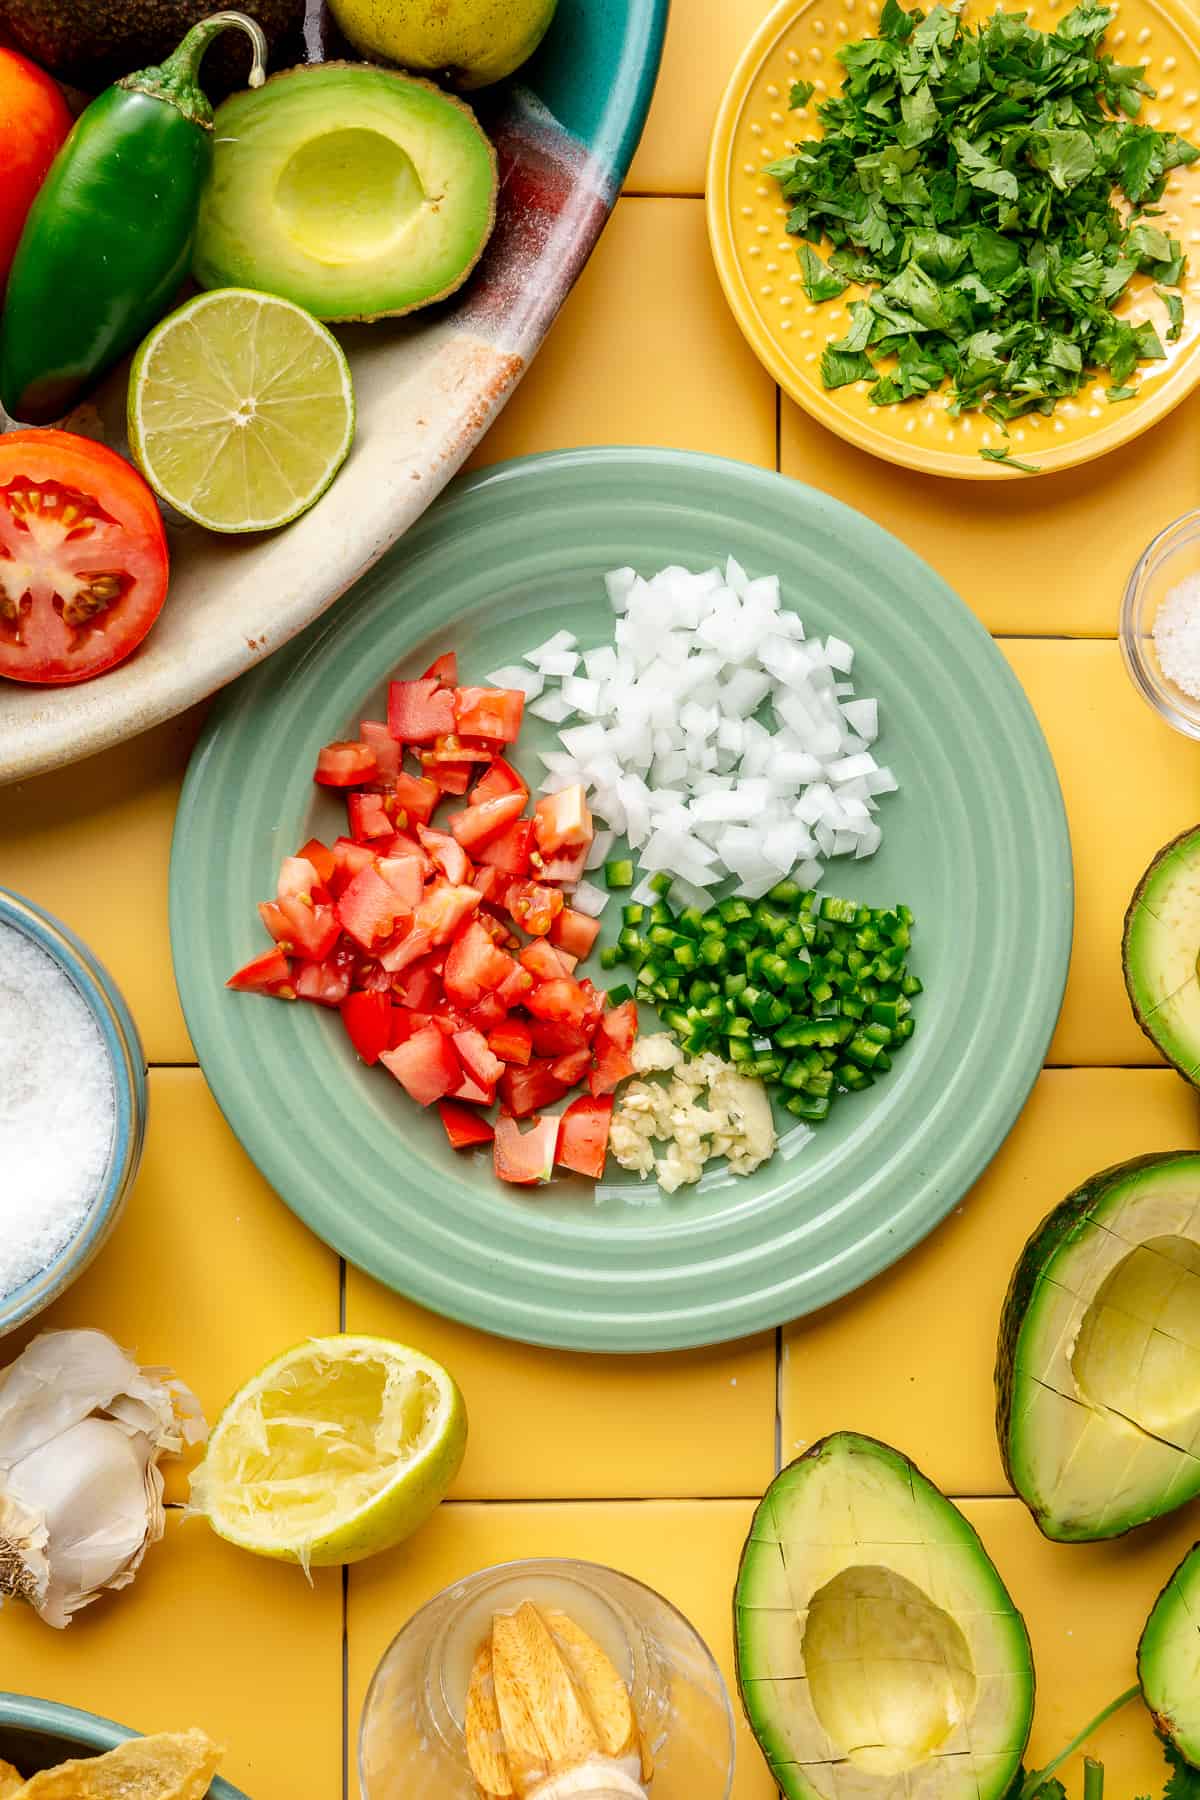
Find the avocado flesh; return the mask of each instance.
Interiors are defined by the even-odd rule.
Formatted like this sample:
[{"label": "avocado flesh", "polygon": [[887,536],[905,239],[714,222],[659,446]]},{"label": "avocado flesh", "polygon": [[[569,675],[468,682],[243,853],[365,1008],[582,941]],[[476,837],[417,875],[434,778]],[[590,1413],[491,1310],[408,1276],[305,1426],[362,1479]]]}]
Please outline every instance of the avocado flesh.
[{"label": "avocado flesh", "polygon": [[1045,1535],[1059,1541],[1087,1541],[1115,1536],[1174,1509],[1200,1492],[1200,1154],[1180,1152],[1145,1157],[1101,1172],[1055,1209],[1029,1241],[1014,1274],[1002,1317],[997,1368],[999,1440],[1009,1477]]},{"label": "avocado flesh", "polygon": [[467,105],[424,81],[384,69],[333,63],[294,69],[225,101],[214,118],[214,169],[201,210],[193,261],[195,278],[204,286],[246,286],[282,295],[329,322],[400,314],[446,296],[461,284],[481,254],[494,223],[497,176],[494,150]]},{"label": "avocado flesh", "polygon": [[1200,1086],[1200,980],[1197,973],[1197,958],[1200,953],[1200,827],[1173,841],[1156,857],[1140,883],[1126,915],[1123,948],[1123,965],[1127,990],[1138,1024],[1165,1057],[1191,1082]]},{"label": "avocado flesh", "polygon": [[858,1434],[839,1433],[822,1441],[775,1479],[755,1514],[739,1572],[734,1603],[738,1680],[749,1722],[786,1800],[996,1800],[1006,1792],[1024,1752],[1032,1716],[1034,1681],[1028,1635],[972,1525],[901,1453]]},{"label": "avocado flesh", "polygon": [[1188,1553],[1165,1585],[1148,1619],[1138,1650],[1138,1676],[1145,1701],[1161,1734],[1174,1744],[1187,1761],[1200,1767],[1200,1545]]}]

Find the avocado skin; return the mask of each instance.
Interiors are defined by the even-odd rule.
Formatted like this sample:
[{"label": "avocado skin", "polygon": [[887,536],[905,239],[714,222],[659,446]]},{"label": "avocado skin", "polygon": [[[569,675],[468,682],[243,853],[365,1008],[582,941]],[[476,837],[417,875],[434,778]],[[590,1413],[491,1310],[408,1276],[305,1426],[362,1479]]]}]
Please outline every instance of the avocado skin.
[{"label": "avocado skin", "polygon": [[[1001,1315],[995,1373],[997,1438],[1006,1476],[1013,1489],[1025,1503],[1040,1531],[1052,1541],[1064,1541],[1046,1530],[1043,1516],[1025,1500],[1015,1480],[1010,1453],[1010,1428],[1017,1343],[1038,1278],[1058,1249],[1084,1236],[1091,1227],[1092,1214],[1114,1184],[1144,1170],[1176,1160],[1184,1152],[1152,1153],[1106,1168],[1088,1179],[1048,1213],[1027,1241],[1010,1280]],[[1112,1536],[1126,1535],[1133,1525]]]},{"label": "avocado skin", "polygon": [[1155,1616],[1173,1586],[1200,1550],[1200,1543],[1195,1543],[1184,1556],[1160,1589],[1138,1640],[1135,1665],[1142,1699],[1159,1737],[1174,1748],[1193,1768],[1197,1766],[1181,1742],[1174,1720],[1154,1707],[1146,1691],[1147,1677],[1144,1664],[1146,1641],[1155,1622]]},{"label": "avocado skin", "polygon": [[[0,0],[0,24],[15,46],[56,77],[94,93],[130,72],[159,63],[175,49],[194,22],[222,9],[221,0]],[[225,34],[204,59],[201,82],[210,98],[218,98],[246,83],[250,67],[250,47],[241,34]],[[237,0],[240,9],[259,22],[273,50],[288,29],[303,20],[306,0]]]},{"label": "avocado skin", "polygon": [[1137,885],[1125,913],[1122,934],[1122,971],[1124,983],[1136,1023],[1158,1054],[1192,1085],[1200,1087],[1192,1072],[1177,1061],[1157,1039],[1142,1013],[1131,981],[1129,965],[1129,941],[1131,929],[1138,907],[1161,864],[1183,846],[1191,844],[1194,854],[1200,857],[1200,826],[1192,826],[1183,831],[1156,854]]}]

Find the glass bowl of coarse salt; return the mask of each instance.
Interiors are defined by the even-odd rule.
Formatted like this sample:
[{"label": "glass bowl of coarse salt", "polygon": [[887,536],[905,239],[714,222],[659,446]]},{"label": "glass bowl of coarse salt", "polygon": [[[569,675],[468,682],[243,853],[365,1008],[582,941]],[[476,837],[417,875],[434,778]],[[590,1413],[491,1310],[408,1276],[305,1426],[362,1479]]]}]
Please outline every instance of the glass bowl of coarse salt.
[{"label": "glass bowl of coarse salt", "polygon": [[146,1072],[139,1036],[124,1001],[103,966],[63,924],[22,897],[0,887],[0,1336],[15,1329],[56,1299],[92,1260],[111,1232],[133,1184],[141,1158],[146,1118]]},{"label": "glass bowl of coarse salt", "polygon": [[1157,535],[1142,554],[1129,579],[1123,599],[1119,631],[1122,654],[1134,686],[1174,729],[1194,739],[1200,739],[1200,509],[1182,515]]}]

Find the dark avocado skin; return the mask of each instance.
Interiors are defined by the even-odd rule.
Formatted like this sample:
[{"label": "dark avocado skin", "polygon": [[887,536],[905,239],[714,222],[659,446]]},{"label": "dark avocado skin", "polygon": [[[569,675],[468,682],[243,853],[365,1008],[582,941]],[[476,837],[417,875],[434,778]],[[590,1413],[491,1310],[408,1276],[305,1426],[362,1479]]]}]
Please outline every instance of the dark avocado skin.
[{"label": "dark avocado skin", "polygon": [[[160,62],[172,52],[195,22],[223,8],[219,0],[0,0],[0,34],[7,33],[16,47],[54,75],[89,92],[97,92],[125,74]],[[246,83],[250,67],[249,45],[240,33],[226,33],[204,59],[201,82],[210,98],[218,98]],[[238,0],[239,7],[262,26],[272,49],[292,25],[300,26],[306,0]]]},{"label": "dark avocado skin", "polygon": [[1132,1012],[1139,1027],[1160,1056],[1174,1067],[1191,1085],[1200,1086],[1194,1079],[1192,1072],[1171,1057],[1155,1037],[1142,1014],[1130,980],[1129,967],[1129,935],[1136,911],[1153,878],[1163,861],[1185,846],[1189,846],[1196,857],[1200,859],[1200,826],[1193,826],[1180,834],[1163,847],[1153,859],[1135,890],[1125,914],[1122,938],[1122,973]]},{"label": "dark avocado skin", "polygon": [[1142,1690],[1142,1698],[1159,1736],[1171,1744],[1183,1756],[1183,1751],[1176,1738],[1172,1721],[1167,1715],[1157,1712],[1151,1705],[1146,1695],[1142,1672],[1142,1657],[1145,1638],[1157,1606],[1182,1570],[1200,1547],[1199,1543],[1193,1545],[1180,1561],[1160,1590],[1148,1615],[1137,1645],[1136,1662],[1139,1685]]},{"label": "dark avocado skin", "polygon": [[[1174,1161],[1185,1152],[1173,1151],[1146,1155],[1102,1170],[1059,1203],[1044,1219],[1029,1238],[1013,1272],[1002,1310],[995,1372],[997,1437],[1006,1475],[1015,1492],[1019,1493],[1010,1458],[1010,1428],[1015,1360],[1018,1339],[1038,1279],[1053,1255],[1063,1246],[1082,1237],[1090,1229],[1092,1214],[1114,1184],[1146,1169]],[[1045,1536],[1043,1520],[1031,1506],[1031,1515]]]}]

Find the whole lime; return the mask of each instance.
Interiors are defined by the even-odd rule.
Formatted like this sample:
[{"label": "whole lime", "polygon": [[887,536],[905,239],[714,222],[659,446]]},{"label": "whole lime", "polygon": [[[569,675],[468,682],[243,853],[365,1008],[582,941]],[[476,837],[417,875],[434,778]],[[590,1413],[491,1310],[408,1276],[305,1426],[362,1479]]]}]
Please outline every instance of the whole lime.
[{"label": "whole lime", "polygon": [[354,48],[370,57],[384,57],[407,68],[441,76],[460,89],[474,89],[497,82],[513,72],[533,54],[551,23],[558,0],[329,0],[336,23]]}]

